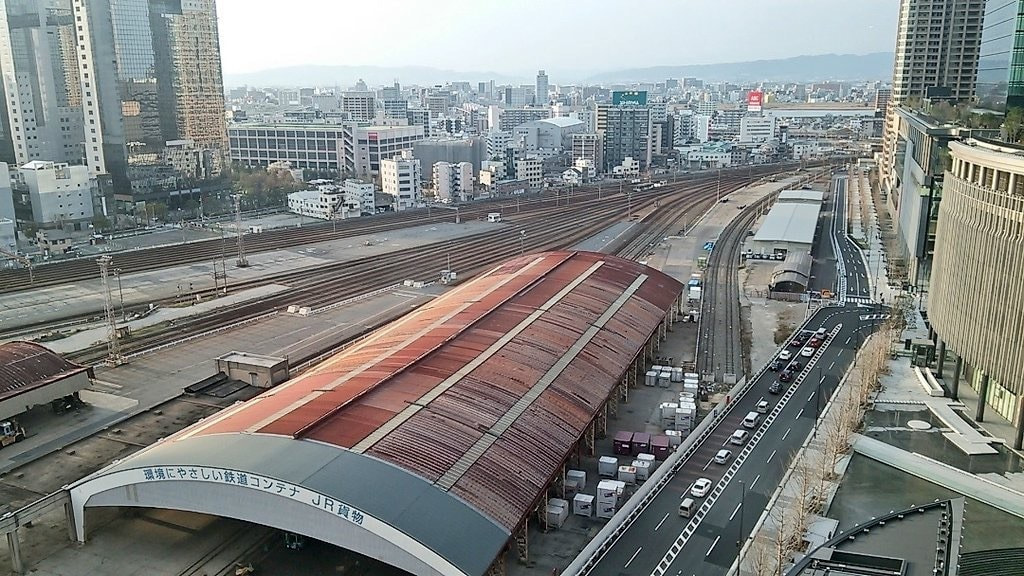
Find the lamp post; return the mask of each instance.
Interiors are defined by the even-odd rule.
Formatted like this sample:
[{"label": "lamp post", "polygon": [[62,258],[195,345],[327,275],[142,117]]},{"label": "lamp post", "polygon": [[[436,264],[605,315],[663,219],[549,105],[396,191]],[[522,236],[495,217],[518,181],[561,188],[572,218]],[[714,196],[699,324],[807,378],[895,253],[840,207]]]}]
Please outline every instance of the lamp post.
[{"label": "lamp post", "polygon": [[121,268],[114,268],[113,272],[117,280],[118,286],[120,308],[122,321],[126,321],[125,309],[124,311],[123,295],[122,286],[120,278]]}]

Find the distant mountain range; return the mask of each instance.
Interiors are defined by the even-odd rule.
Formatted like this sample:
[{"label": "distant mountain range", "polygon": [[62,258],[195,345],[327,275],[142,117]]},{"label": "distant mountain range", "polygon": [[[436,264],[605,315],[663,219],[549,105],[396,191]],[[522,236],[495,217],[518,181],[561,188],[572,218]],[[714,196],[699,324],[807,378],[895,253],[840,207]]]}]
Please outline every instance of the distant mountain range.
[{"label": "distant mountain range", "polygon": [[[808,82],[832,80],[890,80],[892,76],[893,53],[872,53],[863,55],[841,54],[810,55],[781,59],[714,64],[646,67],[567,77],[551,76],[554,82],[575,83],[581,82],[601,84],[662,81],[669,78],[696,77],[708,81],[723,81],[746,82],[765,80],[792,82]],[[333,86],[349,87],[361,79],[371,86],[389,85],[397,79],[403,84],[431,85],[453,81],[477,81],[493,80],[499,84],[533,83],[534,78],[490,72],[472,72],[448,70],[422,66],[391,67],[369,66],[344,66],[310,65],[285,67],[240,74],[225,74],[225,84],[230,87],[247,85],[264,87]]]}]

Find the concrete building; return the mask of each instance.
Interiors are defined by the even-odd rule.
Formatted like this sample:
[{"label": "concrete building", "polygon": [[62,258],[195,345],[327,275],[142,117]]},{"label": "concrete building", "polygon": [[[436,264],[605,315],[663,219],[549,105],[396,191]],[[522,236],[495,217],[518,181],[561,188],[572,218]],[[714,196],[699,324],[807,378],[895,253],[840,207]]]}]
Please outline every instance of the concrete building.
[{"label": "concrete building", "polygon": [[228,129],[230,140],[230,156],[232,161],[248,166],[266,166],[278,161],[288,161],[296,168],[322,171],[341,172],[348,163],[354,163],[354,159],[346,161],[345,127],[340,125],[286,124],[254,124],[233,124]]},{"label": "concrete building", "polygon": [[[421,140],[414,143],[412,148],[414,157],[420,160],[423,166],[432,166],[440,161],[452,164],[469,163],[472,167],[474,173],[479,170],[483,161],[487,158],[484,140],[479,137],[464,137],[460,138],[446,137],[434,137]],[[429,178],[431,174],[424,174],[424,178]]]},{"label": "concrete building", "polygon": [[[816,233],[824,196],[823,192],[810,190],[782,191],[777,200],[768,213],[747,248],[755,253],[766,254],[787,255],[791,253],[802,254],[810,253]],[[801,267],[794,264],[784,272],[798,272]]]},{"label": "concrete building", "polygon": [[345,166],[349,173],[359,176],[375,175],[380,172],[382,159],[393,157],[403,151],[412,150],[416,142],[424,139],[424,131],[422,126],[370,126],[366,127],[346,127],[345,133],[353,135],[346,142],[346,164],[348,164],[348,150],[350,141],[352,146],[352,164]]},{"label": "concrete building", "polygon": [[433,134],[431,132],[432,114],[430,110],[422,108],[411,108],[407,110],[406,118],[408,126],[419,126],[423,127],[423,133],[424,137],[429,137]]},{"label": "concrete building", "polygon": [[744,116],[740,121],[740,126],[739,141],[742,143],[762,143],[774,138],[775,134],[775,116]]},{"label": "concrete building", "polygon": [[627,156],[636,159],[644,166],[648,165],[650,152],[650,133],[651,129],[650,112],[646,104],[646,92],[638,92],[636,97],[623,97],[621,92],[615,92],[620,95],[617,101],[613,96],[613,103],[597,106],[597,133],[601,134],[603,148],[602,152],[603,170],[610,173],[614,166],[620,165]]},{"label": "concrete building", "polygon": [[349,91],[341,93],[340,100],[340,106],[342,111],[347,113],[350,120],[359,123],[370,123],[376,115],[376,97],[374,93],[370,91]]},{"label": "concrete building", "polygon": [[7,253],[0,253],[0,267],[15,266],[18,262],[9,255],[18,252],[16,229],[16,224],[12,219],[0,218],[0,248]]},{"label": "concrete building", "polygon": [[691,138],[701,143],[706,143],[710,140],[711,128],[711,116],[703,115],[695,115],[691,117]]},{"label": "concrete building", "polygon": [[566,117],[555,117],[525,123],[515,127],[512,134],[511,144],[522,149],[528,154],[534,154],[544,158],[556,156],[572,147],[572,135],[581,133],[585,125],[579,120]]},{"label": "concrete building", "polygon": [[535,104],[540,105],[545,105],[548,103],[549,87],[548,76],[544,70],[539,70],[536,77],[535,100]]},{"label": "concrete building", "polygon": [[576,133],[571,135],[571,158],[574,163],[582,159],[591,162],[595,169],[600,170],[603,165],[603,147],[601,134],[595,133]]},{"label": "concrete building", "polygon": [[13,221],[17,220],[15,209],[13,191],[11,183],[11,175],[10,168],[7,163],[0,162],[0,219],[7,219]]},{"label": "concrete building", "polygon": [[474,166],[468,162],[451,163],[445,162],[438,162],[433,164],[432,173],[433,188],[436,200],[445,203],[456,201],[466,202],[473,199],[474,183]]},{"label": "concrete building", "polygon": [[82,86],[79,79],[77,42],[71,0],[43,0],[35,2],[8,0],[0,3],[0,69],[2,75],[5,111],[4,132],[4,147],[13,151],[13,160],[20,165],[36,160],[70,163],[80,163],[83,156],[83,131]]},{"label": "concrete building", "polygon": [[511,131],[495,130],[490,130],[485,134],[486,148],[486,154],[488,159],[503,157],[505,150],[512,145],[512,135]]},{"label": "concrete building", "polygon": [[974,96],[985,6],[985,0],[901,0],[896,43],[892,91],[888,102],[882,152],[879,163],[881,185],[886,193],[899,189],[899,174],[894,170],[897,152],[896,147],[899,131],[896,109],[911,97],[924,97],[929,88],[938,87],[948,88],[954,101],[968,101]]},{"label": "concrete building", "polygon": [[343,181],[344,202],[343,200],[344,212],[343,218],[358,216],[362,214],[373,214],[376,212],[375,201],[375,195],[376,191],[373,182],[359,179],[350,178]]},{"label": "concrete building", "polygon": [[1024,436],[1024,348],[1020,344],[1024,339],[1024,293],[1020,289],[1024,276],[1024,236],[1021,231],[1024,220],[1024,147],[999,142],[969,139],[948,144],[950,163],[943,179],[942,200],[938,208],[938,221],[928,303],[928,316],[937,337],[939,365],[943,363],[949,349],[957,358],[951,386],[955,400],[963,365],[967,364],[966,379],[982,399],[975,413],[976,420],[984,422],[986,404],[1017,427],[1012,447],[1020,450]]},{"label": "concrete building", "polygon": [[520,108],[531,104],[532,100],[529,93],[525,87],[516,87],[508,86],[504,88],[503,99],[506,107],[513,108]]},{"label": "concrete building", "polygon": [[297,191],[287,195],[288,208],[290,212],[304,216],[324,220],[330,220],[338,218],[343,218],[341,205],[344,194],[341,188],[332,184],[321,184],[314,189]]},{"label": "concrete building", "polygon": [[538,191],[543,188],[543,163],[541,159],[533,157],[528,157],[515,160],[515,179],[518,180],[528,182],[529,191]]},{"label": "concrete building", "polygon": [[621,163],[613,167],[611,172],[615,178],[630,179],[639,177],[641,169],[640,162],[631,157],[625,157]]},{"label": "concrete building", "polygon": [[19,167],[19,178],[29,191],[33,220],[43,225],[73,225],[78,230],[94,216],[94,199],[96,191],[96,179],[90,173],[86,166],[73,166],[63,163],[36,160]]},{"label": "concrete building", "polygon": [[380,161],[380,171],[382,186],[382,192],[394,198],[394,210],[399,211],[413,208],[419,205],[421,198],[421,165],[420,160],[415,158],[411,151],[407,150],[391,158],[385,158]]},{"label": "concrete building", "polygon": [[93,174],[109,174],[115,199],[131,203],[139,192],[169,195],[175,190],[155,183],[146,190],[131,181],[135,179],[151,182],[153,159],[158,159],[168,141],[188,140],[209,153],[219,167],[227,153],[228,143],[216,7],[214,0],[191,0],[187,2],[141,3],[130,9],[116,0],[72,0],[78,42],[79,70],[83,97],[86,161]]},{"label": "concrete building", "polygon": [[551,109],[548,107],[522,107],[520,108],[506,108],[501,111],[499,119],[499,124],[498,128],[503,131],[512,132],[514,128],[526,123],[551,117]]}]

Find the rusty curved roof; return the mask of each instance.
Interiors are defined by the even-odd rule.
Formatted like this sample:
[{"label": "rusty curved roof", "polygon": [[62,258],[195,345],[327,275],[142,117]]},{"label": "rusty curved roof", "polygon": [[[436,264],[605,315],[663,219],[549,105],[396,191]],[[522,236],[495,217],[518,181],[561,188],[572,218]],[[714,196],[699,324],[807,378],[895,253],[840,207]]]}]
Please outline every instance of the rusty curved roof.
[{"label": "rusty curved roof", "polygon": [[[205,458],[211,440],[237,435],[256,440],[261,437],[309,442],[335,448],[337,454],[383,462],[398,475],[411,475],[449,497],[450,507],[469,505],[508,536],[528,513],[635,357],[681,294],[683,285],[660,272],[617,257],[596,253],[563,251],[524,256],[497,267],[389,325],[299,377],[169,438],[168,444],[194,443]],[[458,537],[447,537],[445,546],[470,545],[472,532]],[[355,505],[372,514],[377,503],[366,497]],[[160,458],[158,445],[147,458]]]},{"label": "rusty curved roof", "polygon": [[64,378],[87,371],[92,378],[92,369],[69,361],[45,347],[35,343],[23,341],[14,341],[0,344],[0,400],[4,400]]}]

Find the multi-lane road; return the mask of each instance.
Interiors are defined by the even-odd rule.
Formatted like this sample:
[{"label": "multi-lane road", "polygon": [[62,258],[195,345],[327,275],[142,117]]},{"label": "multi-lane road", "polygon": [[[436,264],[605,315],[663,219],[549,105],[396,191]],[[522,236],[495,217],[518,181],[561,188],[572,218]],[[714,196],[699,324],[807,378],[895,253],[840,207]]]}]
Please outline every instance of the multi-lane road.
[{"label": "multi-lane road", "polygon": [[[837,270],[846,275],[847,304],[819,309],[806,323],[804,330],[826,329],[830,335],[812,358],[799,356],[799,348],[788,347],[794,357],[805,365],[799,376],[776,396],[767,391],[779,374],[771,371],[759,371],[747,392],[733,404],[728,415],[702,443],[590,572],[595,576],[644,576],[725,575],[738,556],[739,543],[745,541],[785,473],[791,456],[814,429],[820,411],[854,359],[857,347],[876,325],[865,317],[871,310],[856,303],[870,296],[863,259],[845,233],[845,177],[834,178],[829,203],[831,209],[822,225],[819,244],[829,248],[815,256],[833,261]],[[729,436],[742,427],[742,420],[763,398],[771,401],[771,407],[751,433],[746,446],[730,445]],[[707,497],[698,499],[698,511],[690,517],[681,517],[678,512],[681,500],[690,496],[690,489],[698,478],[710,478],[714,487]],[[723,447],[732,450],[732,456],[724,466],[713,462],[714,455]],[[842,283],[838,272],[827,287],[838,292]]]}]

